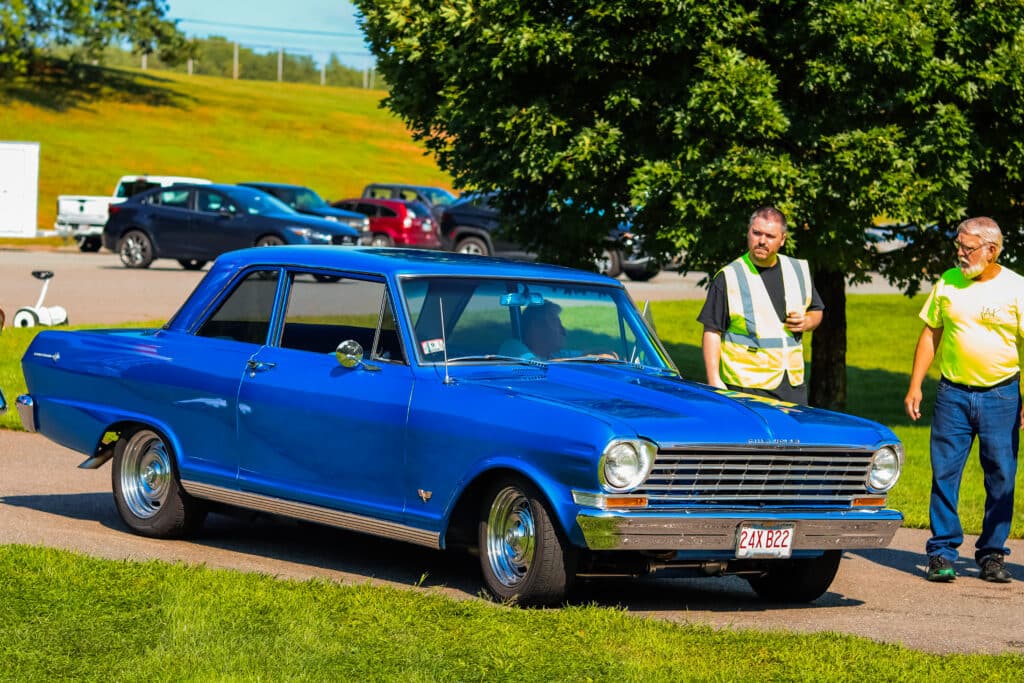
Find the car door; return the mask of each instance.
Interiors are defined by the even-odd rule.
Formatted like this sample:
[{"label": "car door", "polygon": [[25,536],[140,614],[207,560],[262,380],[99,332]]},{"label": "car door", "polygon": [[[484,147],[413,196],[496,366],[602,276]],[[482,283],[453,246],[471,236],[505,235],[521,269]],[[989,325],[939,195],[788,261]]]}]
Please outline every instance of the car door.
[{"label": "car door", "polygon": [[155,199],[148,209],[147,222],[158,252],[159,256],[171,258],[185,258],[191,243],[192,192],[188,187],[172,186],[158,192]]},{"label": "car door", "polygon": [[247,228],[247,217],[230,197],[222,192],[207,188],[200,188],[195,190],[196,201],[191,228],[192,236],[188,258],[211,260],[228,251],[253,246]]},{"label": "car door", "polygon": [[[315,278],[310,274],[293,271],[276,343],[260,349],[250,362],[240,388],[238,405],[240,484],[244,490],[380,519],[399,521],[403,515],[406,418],[414,379],[399,341],[385,281],[366,277]],[[334,354],[339,342],[357,340],[366,352],[366,362],[350,368],[342,367]]]}]

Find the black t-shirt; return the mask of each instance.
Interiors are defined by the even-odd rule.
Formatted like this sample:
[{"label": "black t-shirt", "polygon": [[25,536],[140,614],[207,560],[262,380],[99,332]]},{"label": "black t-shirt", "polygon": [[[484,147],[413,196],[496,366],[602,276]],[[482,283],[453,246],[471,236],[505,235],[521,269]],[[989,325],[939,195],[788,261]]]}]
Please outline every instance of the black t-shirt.
[{"label": "black t-shirt", "polygon": [[[730,316],[725,275],[719,272],[712,282],[704,305],[697,319],[705,327],[720,333],[729,329]],[[785,295],[781,267],[778,259],[772,267],[755,267],[760,275],[780,322],[784,322],[786,317]],[[813,311],[824,310],[824,305],[812,282],[811,302],[808,310]],[[795,333],[794,337],[799,343],[803,333]]]}]

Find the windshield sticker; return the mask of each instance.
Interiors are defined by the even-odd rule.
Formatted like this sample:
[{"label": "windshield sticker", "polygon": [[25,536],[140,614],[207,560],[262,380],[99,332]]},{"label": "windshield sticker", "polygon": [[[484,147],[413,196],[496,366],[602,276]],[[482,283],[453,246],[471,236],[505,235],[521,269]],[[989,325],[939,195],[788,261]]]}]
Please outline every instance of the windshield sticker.
[{"label": "windshield sticker", "polygon": [[430,354],[440,352],[444,350],[444,343],[443,339],[429,339],[421,342],[421,347],[424,354]]}]

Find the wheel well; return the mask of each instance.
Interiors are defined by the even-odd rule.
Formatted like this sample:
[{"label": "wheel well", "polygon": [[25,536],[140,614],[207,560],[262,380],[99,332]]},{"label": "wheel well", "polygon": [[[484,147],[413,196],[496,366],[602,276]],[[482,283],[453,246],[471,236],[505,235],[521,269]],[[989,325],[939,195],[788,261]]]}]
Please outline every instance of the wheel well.
[{"label": "wheel well", "polygon": [[[478,514],[485,492],[495,482],[504,478],[515,477],[524,478],[536,485],[529,476],[517,470],[502,468],[488,471],[480,474],[463,490],[450,515],[443,542],[445,548],[477,548],[477,528]],[[538,490],[544,491],[538,486]]]}]

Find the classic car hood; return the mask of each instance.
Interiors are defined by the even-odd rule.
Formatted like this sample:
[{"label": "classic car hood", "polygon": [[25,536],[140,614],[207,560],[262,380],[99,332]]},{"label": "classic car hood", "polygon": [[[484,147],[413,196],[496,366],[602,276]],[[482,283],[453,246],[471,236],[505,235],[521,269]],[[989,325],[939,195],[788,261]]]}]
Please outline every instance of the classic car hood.
[{"label": "classic car hood", "polygon": [[529,400],[559,405],[607,420],[616,430],[631,431],[664,447],[680,444],[732,444],[804,446],[819,444],[862,446],[897,439],[888,428],[869,420],[831,411],[784,403],[745,394],[713,389],[706,385],[674,377],[610,365],[566,363],[550,363],[547,368],[493,369],[470,374],[462,380],[485,385]]}]

